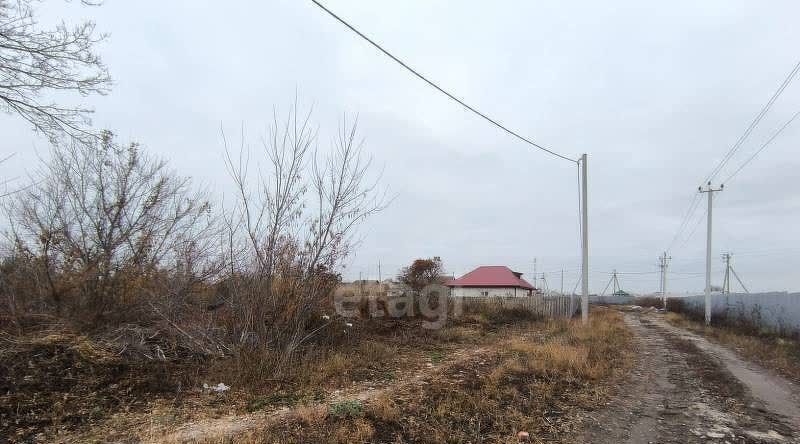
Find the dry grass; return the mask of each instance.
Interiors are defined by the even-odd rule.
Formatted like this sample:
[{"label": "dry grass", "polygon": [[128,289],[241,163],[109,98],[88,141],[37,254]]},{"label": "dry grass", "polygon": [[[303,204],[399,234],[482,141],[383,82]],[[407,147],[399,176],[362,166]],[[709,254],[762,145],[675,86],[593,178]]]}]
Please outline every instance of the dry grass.
[{"label": "dry grass", "polygon": [[[259,414],[285,407],[293,408],[289,419],[249,437],[251,442],[355,442],[404,440],[422,442],[469,441],[476,433],[490,437],[506,437],[516,429],[545,430],[564,413],[577,406],[592,406],[605,395],[603,383],[624,367],[627,336],[617,312],[597,311],[589,328],[570,321],[544,322],[517,310],[474,310],[459,319],[452,319],[442,330],[425,330],[418,320],[353,320],[353,328],[338,328],[296,353],[290,371],[275,379],[266,365],[274,358],[266,348],[184,367],[172,362],[156,362],[154,368],[132,368],[97,343],[83,337],[34,337],[20,350],[0,344],[0,355],[12,366],[0,367],[0,386],[6,387],[4,418],[0,435],[23,437],[50,437],[58,431],[77,437],[76,441],[128,441],[165,436],[187,421],[212,421],[233,414]],[[358,405],[329,405],[332,391],[354,387],[358,384],[389,386],[388,392]],[[29,362],[51,372],[35,379],[63,385],[63,390],[21,385]],[[435,366],[420,389],[390,387],[428,365]],[[232,387],[228,393],[216,394],[201,391],[202,382],[224,382]],[[19,399],[33,399],[23,431],[14,420],[19,418]],[[478,346],[493,350],[466,361],[458,357]],[[72,390],[71,404],[57,402],[65,390]],[[76,408],[74,402],[84,393],[92,393]],[[523,334],[526,339],[506,340]]]},{"label": "dry grass", "polygon": [[709,338],[719,343],[730,347],[746,359],[772,369],[795,381],[800,383],[800,340],[793,339],[767,334],[756,334],[749,328],[744,331],[739,330],[731,326],[707,326],[700,322],[692,320],[681,314],[671,312],[666,314],[666,320],[675,325],[685,328]]},{"label": "dry grass", "polygon": [[501,326],[511,324],[517,324],[527,322],[532,322],[541,320],[540,316],[521,306],[509,306],[505,305],[499,300],[479,299],[475,300],[465,299],[463,302],[463,319],[472,322],[477,322],[485,326]]},{"label": "dry grass", "polygon": [[112,411],[144,407],[143,399],[161,397],[176,400],[175,386],[180,387],[182,371],[176,366],[149,361],[135,363],[123,360],[110,345],[61,330],[52,330],[24,336],[11,336],[0,332],[0,435],[10,440],[27,442],[32,436],[57,430],[70,430],[91,425]]},{"label": "dry grass", "polygon": [[529,431],[535,442],[568,440],[576,425],[573,414],[576,410],[596,408],[608,398],[608,384],[617,378],[631,365],[630,334],[624,326],[620,313],[601,309],[593,314],[590,325],[585,327],[576,322],[540,322],[524,336],[503,342],[491,352],[463,361],[456,362],[425,379],[421,386],[401,386],[369,401],[360,413],[347,416],[329,414],[324,417],[316,417],[317,423],[290,421],[270,427],[249,438],[252,443],[292,442],[419,442],[432,443],[455,442],[512,442],[516,431]]},{"label": "dry grass", "polygon": [[[501,326],[466,317],[452,322],[441,330],[425,330],[418,320],[353,320],[353,328],[341,328],[297,352],[290,371],[275,379],[262,363],[274,358],[268,350],[242,354],[187,368],[179,368],[169,362],[156,362],[160,372],[141,374],[142,369],[122,367],[116,357],[108,364],[120,372],[108,374],[99,372],[99,363],[109,357],[105,350],[84,337],[68,337],[62,347],[76,352],[68,355],[61,351],[58,356],[63,363],[60,367],[52,366],[50,360],[37,361],[46,355],[31,350],[32,362],[56,371],[70,367],[84,368],[103,379],[85,385],[95,395],[86,398],[80,409],[69,408],[71,419],[66,423],[55,410],[48,409],[54,399],[64,395],[61,391],[43,392],[34,387],[18,385],[30,360],[0,344],[0,355],[20,369],[6,380],[0,367],[0,387],[20,387],[24,390],[12,389],[7,396],[38,400],[28,415],[31,421],[23,429],[13,420],[20,417],[16,401],[0,405],[0,413],[5,412],[6,424],[0,424],[0,435],[51,436],[58,429],[80,442],[91,441],[154,439],[168,435],[187,422],[212,422],[232,415],[258,415],[287,407],[293,408],[292,424],[317,424],[327,418],[329,411],[307,406],[325,404],[335,390],[350,389],[360,384],[375,386],[389,385],[429,364],[439,366],[453,359],[457,351],[495,342],[506,335],[528,329],[530,324],[526,322]],[[376,416],[385,421],[398,420],[399,408],[387,398],[373,401],[363,407],[365,415]],[[129,389],[128,378],[151,378],[160,384],[161,391],[142,388],[141,382]],[[221,381],[232,387],[230,391],[222,394],[203,392],[201,387],[204,382],[214,385]],[[42,380],[59,381],[51,376],[41,376]],[[84,379],[72,382],[80,384],[94,380]],[[32,338],[39,343],[45,338]]]},{"label": "dry grass", "polygon": [[397,404],[389,395],[382,394],[370,401],[369,408],[370,415],[382,421],[388,422],[400,420],[401,412]]},{"label": "dry grass", "polygon": [[641,297],[634,298],[634,304],[643,307],[647,307],[662,308],[662,301],[661,297],[649,296],[645,296]]}]

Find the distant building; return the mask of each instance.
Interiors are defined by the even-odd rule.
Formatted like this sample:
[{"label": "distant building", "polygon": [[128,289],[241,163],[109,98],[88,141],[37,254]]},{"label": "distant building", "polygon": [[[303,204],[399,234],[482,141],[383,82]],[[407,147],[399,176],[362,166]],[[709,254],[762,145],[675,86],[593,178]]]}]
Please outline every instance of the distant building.
[{"label": "distant building", "polygon": [[536,290],[533,286],[522,278],[522,273],[516,272],[505,266],[481,266],[459,278],[447,281],[445,285],[451,289],[451,296],[458,297],[524,297],[531,296],[532,292]]}]

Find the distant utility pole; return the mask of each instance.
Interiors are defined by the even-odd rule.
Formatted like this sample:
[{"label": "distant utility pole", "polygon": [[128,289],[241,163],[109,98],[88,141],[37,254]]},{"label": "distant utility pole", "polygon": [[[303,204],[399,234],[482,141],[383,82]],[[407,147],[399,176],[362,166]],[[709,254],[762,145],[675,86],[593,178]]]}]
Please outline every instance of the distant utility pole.
[{"label": "distant utility pole", "polygon": [[587,154],[583,154],[580,160],[582,184],[581,202],[582,210],[582,221],[581,225],[582,231],[582,297],[581,306],[582,320],[583,324],[588,324],[589,298],[589,275],[588,236],[588,190],[587,179],[588,175],[587,170]]},{"label": "distant utility pole", "polygon": [[668,264],[672,257],[668,257],[666,252],[663,252],[662,256],[659,257],[659,265],[661,276],[660,288],[660,292],[662,296],[662,308],[666,310],[667,279],[667,274]]},{"label": "distant utility pole", "polygon": [[378,281],[381,282],[382,282],[381,267],[381,263],[382,262],[378,261]]},{"label": "distant utility pole", "polygon": [[701,186],[697,188],[700,194],[705,193],[708,195],[707,222],[707,242],[706,261],[705,304],[705,323],[710,326],[711,318],[711,261],[712,239],[712,221],[713,199],[713,194],[716,192],[721,192],[725,186],[722,185],[717,189],[712,188],[710,180],[705,189]]},{"label": "distant utility pole", "polygon": [[726,266],[722,292],[725,294],[731,294],[730,288],[731,289],[730,275],[732,274],[747,294],[749,291],[736,273],[731,264],[733,253],[724,253],[722,257],[726,264]]},{"label": "distant utility pole", "polygon": [[533,277],[534,281],[533,286],[538,290],[539,290],[538,285],[537,264],[537,258],[534,258],[533,265]]},{"label": "distant utility pole", "polygon": [[730,262],[732,257],[732,253],[725,253],[721,255],[725,263],[725,273],[723,281],[722,292],[724,294],[730,294]]},{"label": "distant utility pole", "polygon": [[546,277],[544,271],[541,275],[542,283],[546,293],[549,292],[549,286],[546,280]]},{"label": "distant utility pole", "polygon": [[563,297],[564,291],[564,271],[562,267],[561,272],[561,288],[560,293]]},{"label": "distant utility pole", "polygon": [[601,296],[604,296],[609,286],[612,286],[612,296],[617,293],[617,291],[621,289],[621,287],[618,280],[617,271],[613,269],[612,275],[604,289],[602,293],[601,292]]}]

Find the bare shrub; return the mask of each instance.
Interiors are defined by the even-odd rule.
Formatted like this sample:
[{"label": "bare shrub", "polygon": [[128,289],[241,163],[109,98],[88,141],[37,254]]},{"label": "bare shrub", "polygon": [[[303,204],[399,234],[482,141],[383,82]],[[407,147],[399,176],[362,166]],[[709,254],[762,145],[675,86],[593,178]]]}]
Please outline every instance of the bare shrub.
[{"label": "bare shrub", "polygon": [[88,325],[141,319],[157,305],[161,314],[168,316],[219,269],[214,258],[215,224],[210,212],[210,205],[203,192],[192,189],[189,179],[178,176],[168,168],[165,162],[149,156],[136,143],[125,146],[116,144],[111,133],[105,133],[101,142],[57,145],[32,178],[32,185],[5,202],[5,211],[10,223],[10,253],[5,262],[3,289],[7,310],[16,316],[22,313],[49,313]]},{"label": "bare shrub", "polygon": [[385,197],[367,177],[372,162],[363,156],[356,123],[342,122],[329,153],[322,153],[316,148],[317,136],[310,123],[311,114],[300,115],[293,107],[284,121],[275,115],[268,135],[261,144],[264,163],[254,176],[249,151],[243,135],[238,155],[233,154],[226,140],[226,164],[237,188],[238,201],[226,217],[228,237],[229,280],[232,290],[227,301],[235,314],[234,332],[241,343],[273,349],[277,354],[277,360],[262,363],[262,368],[283,369],[298,348],[326,326],[309,330],[311,316],[327,303],[340,280],[336,271],[352,247],[354,229],[360,222],[384,207]]}]

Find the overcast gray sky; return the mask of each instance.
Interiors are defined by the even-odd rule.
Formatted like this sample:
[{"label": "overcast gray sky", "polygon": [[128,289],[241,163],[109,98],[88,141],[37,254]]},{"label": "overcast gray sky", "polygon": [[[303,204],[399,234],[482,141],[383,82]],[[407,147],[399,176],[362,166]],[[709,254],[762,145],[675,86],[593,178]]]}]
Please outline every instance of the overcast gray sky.
[{"label": "overcast gray sky", "polygon": [[[385,170],[383,182],[397,197],[390,207],[361,226],[362,242],[344,273],[346,278],[376,278],[379,260],[385,277],[417,257],[441,256],[448,270],[458,275],[482,264],[506,264],[530,277],[535,257],[551,286],[560,287],[560,269],[566,269],[566,288],[573,288],[578,273],[577,172],[574,165],[530,148],[472,115],[416,79],[307,1],[230,2],[109,0],[100,8],[86,8],[75,2],[48,1],[40,7],[44,22],[90,18],[111,37],[98,48],[116,81],[111,95],[84,100],[96,109],[95,126],[114,130],[124,142],[135,140],[172,163],[178,171],[212,187],[219,196],[232,190],[222,163],[221,126],[236,132],[243,123],[253,143],[262,134],[274,108],[287,109],[297,94],[303,107],[314,106],[322,144],[328,141],[344,113],[358,113],[366,149]],[[699,183],[727,152],[800,57],[800,3],[791,1],[574,2],[384,1],[328,0],[325,4],[402,58],[470,103],[541,144],[572,157],[589,153],[589,194],[591,291],[602,291],[610,270],[652,274],[625,274],[620,279],[626,290],[649,292],[658,290],[657,256],[668,246]],[[736,270],[752,290],[798,290],[797,269],[800,264],[800,186],[797,181],[800,122],[796,122],[719,194],[715,204],[714,283],[722,283],[721,252],[733,251]],[[34,167],[37,152],[47,153],[47,143],[16,116],[0,115],[1,152],[18,154],[0,167],[0,174],[10,178]],[[733,170],[800,107],[800,80],[789,87],[723,174]],[[705,227],[699,210],[690,224],[694,235],[672,249],[672,270],[680,274],[704,271]],[[702,275],[674,274],[669,285],[675,291],[701,291]]]}]

